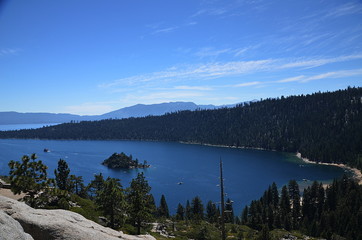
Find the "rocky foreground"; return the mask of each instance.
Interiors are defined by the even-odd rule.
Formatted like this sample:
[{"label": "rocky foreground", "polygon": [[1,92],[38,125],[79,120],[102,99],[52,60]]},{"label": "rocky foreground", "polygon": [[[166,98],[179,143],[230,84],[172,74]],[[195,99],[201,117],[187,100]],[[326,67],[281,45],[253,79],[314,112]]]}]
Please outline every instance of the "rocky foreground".
[{"label": "rocky foreground", "polygon": [[155,238],[149,235],[142,235],[136,236],[128,235],[100,225],[94,222],[89,220],[78,214],[70,211],[62,210],[56,210],[34,209],[23,203],[0,195],[0,239],[7,240],[13,239],[24,240],[110,240],[118,240],[122,239],[127,240],[155,240]]}]

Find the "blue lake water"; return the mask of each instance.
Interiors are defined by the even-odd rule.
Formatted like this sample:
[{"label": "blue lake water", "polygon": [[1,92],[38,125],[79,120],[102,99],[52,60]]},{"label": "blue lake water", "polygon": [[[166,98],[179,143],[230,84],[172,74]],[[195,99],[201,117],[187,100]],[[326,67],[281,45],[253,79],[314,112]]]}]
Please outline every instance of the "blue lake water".
[{"label": "blue lake water", "polygon": [[[236,214],[240,214],[243,207],[255,199],[259,199],[268,186],[274,181],[280,188],[291,179],[295,179],[304,185],[303,179],[330,181],[331,179],[341,177],[345,171],[337,167],[312,164],[306,164],[291,154],[269,151],[228,148],[165,142],[121,141],[85,141],[53,140],[30,140],[0,139],[0,174],[7,175],[9,171],[7,164],[10,160],[20,160],[23,155],[35,153],[49,167],[48,174],[52,178],[59,159],[65,159],[68,163],[72,174],[83,176],[86,183],[93,179],[94,174],[102,172],[105,177],[109,176],[121,179],[122,185],[126,188],[139,171],[143,171],[152,189],[157,205],[159,204],[161,194],[165,194],[170,211],[174,214],[178,203],[184,204],[196,196],[200,196],[204,204],[209,200],[220,202],[219,183],[219,161],[221,157],[224,165],[225,191],[228,197],[234,201],[234,209]],[[131,154],[141,162],[145,160],[152,165],[150,169],[113,170],[101,165],[102,161],[110,156],[113,152]],[[43,148],[48,148],[50,152],[44,153]],[[178,182],[184,182],[180,186]]]}]

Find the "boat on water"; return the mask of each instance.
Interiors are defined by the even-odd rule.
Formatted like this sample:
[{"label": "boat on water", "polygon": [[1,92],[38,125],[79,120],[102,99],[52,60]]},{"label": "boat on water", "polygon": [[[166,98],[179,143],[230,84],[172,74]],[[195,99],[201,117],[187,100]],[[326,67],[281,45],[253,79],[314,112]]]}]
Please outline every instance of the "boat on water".
[{"label": "boat on water", "polygon": [[47,148],[43,148],[45,149],[42,151],[46,152],[50,152],[51,151]]}]

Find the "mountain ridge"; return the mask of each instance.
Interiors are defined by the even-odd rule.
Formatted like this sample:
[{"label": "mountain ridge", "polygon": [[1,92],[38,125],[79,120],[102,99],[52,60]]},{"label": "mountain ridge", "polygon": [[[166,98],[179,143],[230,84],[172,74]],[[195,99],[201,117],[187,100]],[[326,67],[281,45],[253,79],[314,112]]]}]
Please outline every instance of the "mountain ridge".
[{"label": "mountain ridge", "polygon": [[64,123],[72,121],[93,121],[105,119],[120,119],[134,117],[157,116],[179,111],[189,110],[193,111],[199,109],[216,109],[226,107],[233,107],[238,104],[234,104],[217,106],[213,105],[198,105],[192,102],[183,102],[180,101],[176,102],[168,102],[156,104],[138,104],[123,108],[99,115],[81,115],[66,113],[57,113],[35,112],[28,112],[24,113],[13,111],[8,111],[0,112],[0,125],[13,124],[24,124],[57,123]]}]

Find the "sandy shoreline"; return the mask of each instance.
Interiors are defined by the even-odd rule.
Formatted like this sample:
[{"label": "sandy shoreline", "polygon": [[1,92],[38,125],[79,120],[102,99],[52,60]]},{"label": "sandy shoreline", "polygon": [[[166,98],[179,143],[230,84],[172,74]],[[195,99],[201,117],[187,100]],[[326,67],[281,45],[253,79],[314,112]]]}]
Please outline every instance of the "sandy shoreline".
[{"label": "sandy shoreline", "polygon": [[308,158],[304,158],[300,155],[302,154],[298,152],[297,151],[296,156],[302,160],[306,163],[311,164],[316,164],[332,166],[340,167],[341,168],[349,171],[353,173],[353,176],[357,181],[359,185],[362,185],[362,172],[359,170],[355,168],[350,167],[344,164],[329,163],[319,162],[310,161]]}]

